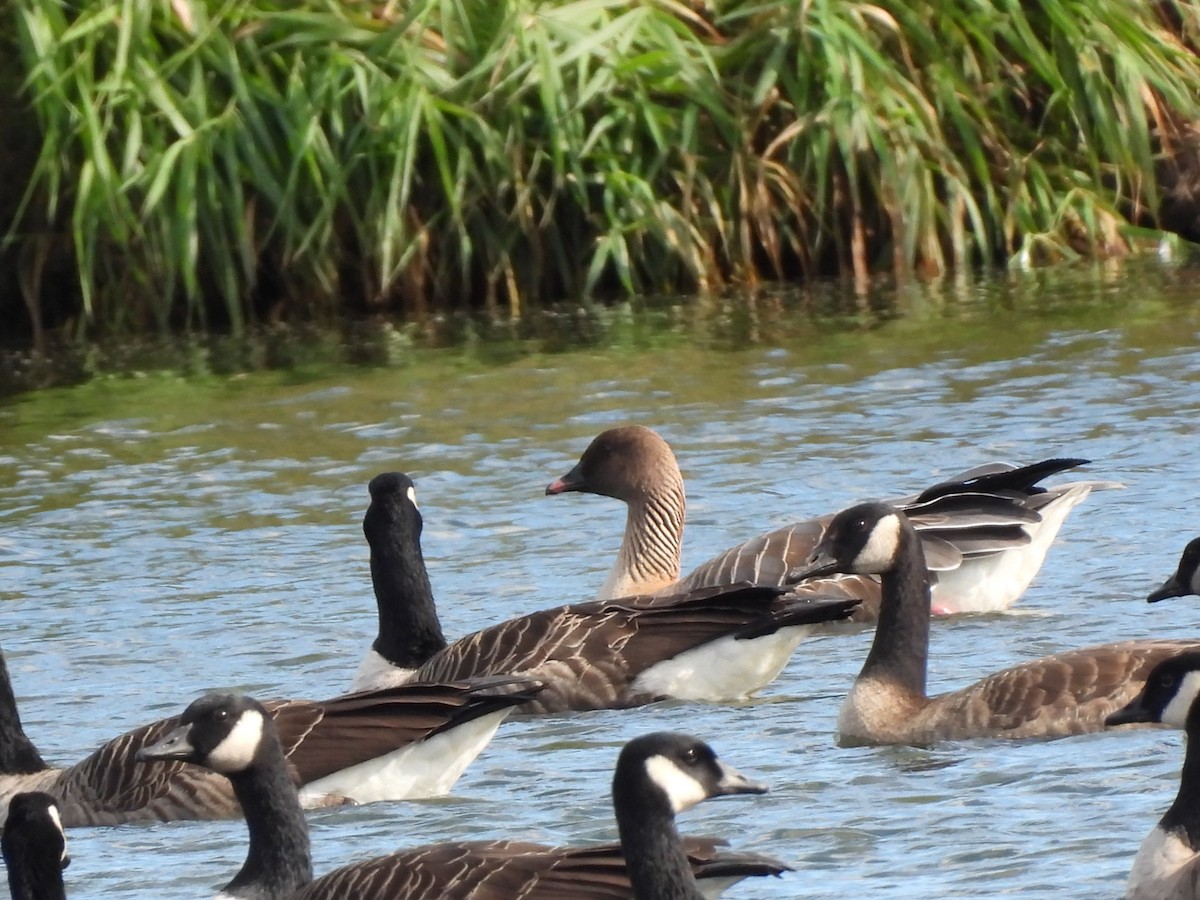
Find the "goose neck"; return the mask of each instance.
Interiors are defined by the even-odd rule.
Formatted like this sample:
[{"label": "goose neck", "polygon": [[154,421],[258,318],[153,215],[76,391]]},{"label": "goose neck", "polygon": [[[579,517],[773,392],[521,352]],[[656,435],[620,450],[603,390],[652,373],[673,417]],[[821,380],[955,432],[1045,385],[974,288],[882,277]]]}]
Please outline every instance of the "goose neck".
[{"label": "goose neck", "polygon": [[20,851],[23,855],[22,859],[10,858],[6,852],[5,857],[11,900],[65,900],[66,895],[63,881],[61,860],[56,856],[46,854],[43,848],[33,847],[23,841]]},{"label": "goose neck", "polygon": [[377,603],[379,630],[372,647],[392,665],[406,669],[415,669],[447,645],[437,614],[427,570],[420,547],[404,547],[388,541],[372,541],[370,564],[374,591]]},{"label": "goose neck", "polygon": [[618,777],[614,783],[614,806],[623,853],[635,900],[701,900],[703,895],[697,886],[670,808],[661,794],[628,778]]},{"label": "goose neck", "polygon": [[43,771],[49,768],[23,730],[5,659],[0,652],[0,774],[29,774]]},{"label": "goose neck", "polygon": [[654,493],[646,497],[629,502],[624,536],[610,580],[609,597],[657,588],[677,581],[680,573],[681,548],[685,513],[685,498],[681,484]]},{"label": "goose neck", "polygon": [[919,539],[909,525],[901,531],[900,544],[894,565],[881,576],[882,585],[880,614],[871,648],[859,678],[881,678],[898,685],[917,696],[925,697],[931,608],[930,581]]},{"label": "goose neck", "polygon": [[230,777],[234,792],[242,808],[249,832],[249,849],[243,867],[222,893],[232,896],[251,896],[258,900],[273,900],[289,896],[313,879],[309,839],[305,818],[281,748],[277,745],[262,748],[260,759],[249,769]]},{"label": "goose neck", "polygon": [[1185,742],[1185,755],[1181,774],[1179,791],[1174,801],[1161,820],[1160,825],[1164,831],[1179,833],[1193,850],[1200,851],[1200,728],[1189,727],[1189,733]]}]

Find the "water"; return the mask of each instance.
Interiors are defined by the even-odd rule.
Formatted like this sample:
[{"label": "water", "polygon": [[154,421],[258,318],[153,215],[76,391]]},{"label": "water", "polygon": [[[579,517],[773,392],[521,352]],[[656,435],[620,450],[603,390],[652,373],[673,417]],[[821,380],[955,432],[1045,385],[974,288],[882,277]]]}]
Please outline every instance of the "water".
[{"label": "water", "polygon": [[[624,510],[600,497],[540,495],[602,428],[629,420],[657,427],[678,451],[690,492],[685,568],[754,533],[866,497],[898,495],[985,460],[1071,455],[1095,459],[1088,476],[1121,480],[1129,489],[1095,494],[1070,517],[1038,580],[1011,614],[937,622],[932,635],[930,691],[948,690],[1011,662],[1071,647],[1135,636],[1200,636],[1193,599],[1148,606],[1140,599],[1166,576],[1199,523],[1194,510],[1200,467],[1192,447],[1200,399],[1199,308],[1186,270],[1151,280],[1087,277],[1062,285],[1027,282],[1019,289],[909,294],[907,316],[873,316],[831,328],[781,315],[743,348],[672,346],[527,355],[493,367],[452,362],[403,370],[342,372],[314,379],[268,376],[198,386],[169,377],[114,380],[0,407],[0,632],[28,732],[50,761],[69,763],[128,727],[177,711],[204,689],[236,688],[267,696],[332,696],[346,687],[375,626],[361,526],[369,477],[396,468],[415,476],[426,523],[424,546],[447,634],[457,635],[520,612],[588,596],[602,582],[619,540]],[[318,812],[311,817],[316,870],[434,839],[501,836],[574,844],[614,837],[607,792],[617,748],[646,730],[683,729],[707,737],[725,759],[774,788],[768,796],[709,802],[682,816],[685,831],[725,834],[735,846],[774,854],[798,869],[785,879],[744,883],[727,897],[1118,897],[1138,844],[1173,797],[1182,758],[1179,733],[1148,731],[1015,744],[984,740],[926,749],[836,747],[833,732],[839,700],[864,658],[869,633],[808,641],[764,696],[742,706],[671,705],[507,723],[447,799]],[[211,895],[241,865],[246,838],[240,821],[75,830],[67,888],[74,899]]]}]

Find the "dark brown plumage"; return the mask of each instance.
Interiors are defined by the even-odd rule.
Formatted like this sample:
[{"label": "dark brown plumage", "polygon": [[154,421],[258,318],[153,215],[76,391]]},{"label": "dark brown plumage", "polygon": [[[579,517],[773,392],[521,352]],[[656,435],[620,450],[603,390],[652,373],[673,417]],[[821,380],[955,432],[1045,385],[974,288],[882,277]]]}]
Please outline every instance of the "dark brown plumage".
[{"label": "dark brown plumage", "polygon": [[284,756],[274,727],[263,705],[244,695],[212,694],[192,702],[180,718],[181,726],[159,743],[143,749],[139,757],[151,766],[166,760],[183,760],[224,773],[242,804],[250,837],[246,861],[220,896],[260,900],[344,900],[518,900],[522,898],[577,900],[638,896],[644,900],[697,897],[696,876],[729,879],[780,873],[789,868],[765,856],[721,853],[712,839],[681,840],[675,825],[675,814],[709,797],[763,793],[766,789],[720,761],[706,743],[687,735],[659,732],[633,739],[621,750],[612,784],[613,805],[622,842],[582,848],[554,847],[518,841],[461,841],[418,847],[351,864],[313,880],[307,825],[294,790],[286,777]]},{"label": "dark brown plumage", "polygon": [[[535,712],[631,707],[661,699],[665,693],[642,686],[638,677],[656,664],[725,637],[748,639],[787,627],[846,617],[857,601],[793,599],[777,588],[740,585],[729,588],[706,588],[679,595],[627,597],[617,601],[594,601],[544,610],[507,621],[459,639],[416,669],[415,680],[473,677],[511,672],[532,675],[546,682],[546,687],[521,710]],[[761,684],[743,686],[744,690],[757,689]]]},{"label": "dark brown plumage", "polygon": [[415,486],[403,472],[376,475],[369,484],[371,502],[362,524],[371,549],[371,566],[380,624],[379,634],[353,682],[355,690],[404,682],[408,679],[443,680],[515,673],[537,677],[546,688],[521,710],[527,713],[631,707],[666,697],[719,701],[745,698],[775,678],[811,624],[846,618],[858,602],[855,598],[794,597],[782,587],[742,585],[703,588],[672,595],[643,595],[559,606],[516,617],[445,645],[420,545],[423,520],[416,503]]},{"label": "dark brown plumage", "polygon": [[[583,847],[554,847],[528,842],[502,840],[431,845],[417,847],[347,866],[319,878],[293,896],[300,900],[336,897],[468,897],[475,900],[628,900],[633,896],[620,845],[613,843]],[[725,842],[710,838],[683,837],[684,849],[696,878],[739,878],[782,875],[789,867],[764,855],[724,850]]]},{"label": "dark brown plumage", "polygon": [[[232,818],[241,814],[227,779],[182,762],[150,767],[135,763],[136,751],[158,741],[179,724],[175,717],[138,727],[107,742],[83,760],[66,768],[52,768],[39,757],[21,728],[7,669],[0,653],[0,773],[0,802],[6,805],[15,793],[41,790],[56,798],[65,827],[192,819]],[[276,700],[264,704],[274,719],[297,784],[308,785],[333,774],[524,701],[538,685],[534,681],[506,679],[497,682],[418,684],[324,701]],[[306,796],[307,804],[317,806],[346,802],[343,795]]]}]

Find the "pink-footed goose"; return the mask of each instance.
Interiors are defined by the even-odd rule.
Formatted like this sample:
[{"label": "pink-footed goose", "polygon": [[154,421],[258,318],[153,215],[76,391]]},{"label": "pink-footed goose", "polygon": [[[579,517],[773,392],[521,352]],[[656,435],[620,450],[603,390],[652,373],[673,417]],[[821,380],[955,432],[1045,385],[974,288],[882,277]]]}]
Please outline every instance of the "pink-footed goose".
[{"label": "pink-footed goose", "polygon": [[839,713],[839,738],[846,744],[930,744],[940,741],[990,737],[1011,739],[1059,737],[1103,730],[1105,719],[1137,695],[1154,665],[1184,650],[1200,649],[1200,640],[1130,640],[1063,652],[1009,667],[962,689],[930,698],[925,691],[930,627],[930,587],[919,535],[902,512],[886,503],[859,504],[837,514],[806,561],[793,574],[797,577],[843,573],[878,575],[882,580],[881,610],[870,651]]},{"label": "pink-footed goose", "polygon": [[510,674],[536,677],[546,687],[520,710],[533,713],[632,707],[665,698],[714,701],[742,700],[773,680],[813,624],[846,618],[859,602],[854,598],[795,597],[775,586],[738,585],[700,588],[674,594],[633,596],[558,606],[509,619],[447,644],[443,635],[420,545],[423,522],[412,480],[401,472],[389,472],[374,476],[369,485],[371,500],[362,525],[371,550],[371,568],[380,628],[352,683],[354,691],[404,682],[409,679],[439,680]]},{"label": "pink-footed goose", "polygon": [[[1087,462],[1079,459],[1051,459],[1021,467],[996,462],[972,469],[892,503],[906,512],[921,535],[928,565],[934,573],[934,609],[935,613],[992,612],[1009,608],[1030,585],[1067,514],[1094,489],[1121,486],[1112,482],[1084,481],[1043,488],[1038,481]],[[830,524],[832,514],[804,520],[758,536],[722,553],[680,578],[681,554],[686,504],[683,478],[673,452],[665,440],[650,428],[636,425],[607,429],[593,440],[572,470],[546,487],[546,494],[582,492],[612,497],[628,504],[625,534],[614,565],[596,598],[603,599],[622,594],[673,591],[744,581],[762,584],[784,584],[788,571],[805,558]],[[879,583],[866,577],[844,577],[807,588],[823,595],[838,594],[861,597],[863,603],[853,616],[856,621],[874,622],[878,612]],[[983,499],[982,509],[970,503],[977,495]]]}]

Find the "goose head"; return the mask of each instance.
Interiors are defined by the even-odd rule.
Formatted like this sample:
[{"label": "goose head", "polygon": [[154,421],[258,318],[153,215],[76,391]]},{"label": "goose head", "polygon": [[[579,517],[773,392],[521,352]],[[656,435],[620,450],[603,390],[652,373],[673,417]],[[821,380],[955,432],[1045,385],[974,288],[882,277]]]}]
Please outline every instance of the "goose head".
[{"label": "goose head", "polygon": [[1192,595],[1200,595],[1200,537],[1189,542],[1182,553],[1176,572],[1167,579],[1159,588],[1148,595],[1147,601],[1152,603],[1164,599]]},{"label": "goose head", "polygon": [[577,463],[568,473],[547,486],[545,493],[551,495],[575,491],[602,495],[633,504],[668,486],[676,485],[682,480],[675,457],[666,441],[651,429],[638,425],[612,428],[601,433],[588,446]]},{"label": "goose head", "polygon": [[385,472],[373,477],[368,485],[371,502],[364,516],[363,529],[370,543],[376,536],[395,535],[392,540],[402,537],[418,544],[422,532],[423,520],[418,507],[414,482],[406,474],[398,472]]},{"label": "goose head", "polygon": [[807,578],[835,574],[879,575],[891,571],[899,559],[906,535],[913,529],[900,511],[886,503],[868,502],[845,509],[835,516],[805,562],[789,572],[788,581],[796,581]]},{"label": "goose head", "polygon": [[138,751],[137,758],[142,761],[175,760],[190,762],[228,776],[236,775],[253,767],[265,746],[271,725],[269,714],[258,702],[244,695],[214,693],[193,701],[180,717],[181,724],[161,741]]},{"label": "goose head", "polygon": [[62,870],[67,868],[70,862],[66,839],[56,799],[51,795],[41,792],[25,792],[14,795],[9,803],[7,816],[0,841],[4,858],[10,870],[21,865],[24,860],[37,858],[58,860],[58,868]]},{"label": "goose head", "polygon": [[629,802],[651,802],[660,806],[664,804],[674,813],[679,813],[708,798],[739,794],[761,794],[767,792],[767,786],[746,777],[732,767],[720,761],[712,748],[699,738],[672,732],[657,732],[633,739],[626,744],[619,755],[613,782],[614,805],[620,807]]},{"label": "goose head", "polygon": [[1195,702],[1200,694],[1200,652],[1186,652],[1162,661],[1149,674],[1141,692],[1123,708],[1109,715],[1105,725],[1112,726],[1136,723],[1158,723],[1181,729],[1187,729],[1190,723],[1193,729],[1200,728],[1200,703]]}]

